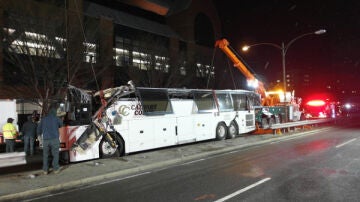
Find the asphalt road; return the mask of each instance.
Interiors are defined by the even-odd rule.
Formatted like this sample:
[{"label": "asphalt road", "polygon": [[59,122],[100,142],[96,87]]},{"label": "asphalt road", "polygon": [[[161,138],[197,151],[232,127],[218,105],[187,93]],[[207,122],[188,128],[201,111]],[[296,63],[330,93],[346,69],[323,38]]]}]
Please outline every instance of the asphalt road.
[{"label": "asphalt road", "polygon": [[360,160],[359,156],[360,150],[360,125],[350,127],[345,127],[300,138],[253,147],[194,161],[188,163],[150,171],[136,175],[102,182],[86,186],[49,194],[27,200],[32,201],[152,201],[280,201],[360,201],[360,193],[358,189],[360,185]]}]

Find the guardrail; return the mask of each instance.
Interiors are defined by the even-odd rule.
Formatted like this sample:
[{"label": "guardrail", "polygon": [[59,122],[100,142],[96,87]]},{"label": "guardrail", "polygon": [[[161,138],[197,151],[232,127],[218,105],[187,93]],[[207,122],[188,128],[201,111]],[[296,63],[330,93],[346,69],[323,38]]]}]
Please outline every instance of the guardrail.
[{"label": "guardrail", "polygon": [[274,134],[276,134],[277,130],[282,129],[287,129],[289,130],[291,128],[301,126],[305,127],[306,126],[313,125],[335,121],[335,119],[329,118],[328,119],[324,119],[308,120],[292,122],[283,123],[275,124],[271,125],[270,129],[272,129]]},{"label": "guardrail", "polygon": [[1,153],[0,156],[0,167],[6,167],[18,165],[26,164],[25,153],[26,152],[12,152],[10,153]]}]

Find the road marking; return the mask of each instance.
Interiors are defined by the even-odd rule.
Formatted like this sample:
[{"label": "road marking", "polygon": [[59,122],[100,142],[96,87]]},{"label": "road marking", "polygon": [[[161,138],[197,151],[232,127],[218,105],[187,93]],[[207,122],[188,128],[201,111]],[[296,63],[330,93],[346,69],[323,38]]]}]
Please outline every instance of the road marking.
[{"label": "road marking", "polygon": [[272,178],[266,178],[264,179],[259,181],[251,185],[246,187],[231,194],[215,201],[216,202],[223,202],[240,194],[257,186],[271,179]]},{"label": "road marking", "polygon": [[72,188],[68,190],[63,191],[52,194],[49,194],[33,198],[24,200],[24,202],[32,201],[37,200],[43,199],[45,198],[57,196],[80,190],[83,190],[94,187],[107,184],[118,181],[126,180],[127,179],[136,177],[152,173],[150,172],[143,172],[145,173],[141,173],[129,176],[123,177],[124,178],[115,179],[103,182],[95,183],[96,184],[87,185],[80,187],[76,188]]},{"label": "road marking", "polygon": [[181,164],[182,165],[187,165],[192,164],[198,162],[206,160],[204,159],[200,159],[196,160],[188,162]]},{"label": "road marking", "polygon": [[337,145],[336,148],[339,148],[351,142],[356,140],[356,138],[354,138],[350,140],[341,144]]}]

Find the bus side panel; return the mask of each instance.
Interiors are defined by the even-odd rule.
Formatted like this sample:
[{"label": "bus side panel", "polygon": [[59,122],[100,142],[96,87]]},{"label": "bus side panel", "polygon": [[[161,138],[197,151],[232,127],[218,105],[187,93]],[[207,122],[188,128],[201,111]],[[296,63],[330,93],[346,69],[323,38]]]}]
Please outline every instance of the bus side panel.
[{"label": "bus side panel", "polygon": [[175,145],[177,143],[176,130],[176,118],[172,117],[169,117],[169,115],[165,115],[167,116],[163,116],[154,119],[155,124],[153,124],[154,130],[153,128],[154,134],[154,147],[158,148],[159,147],[163,147]]},{"label": "bus side panel", "polygon": [[255,119],[254,114],[256,113],[252,110],[253,111],[249,111],[245,110],[247,111],[238,111],[238,115],[236,119],[237,125],[238,123],[239,130],[239,134],[243,134],[251,132],[255,130]]},{"label": "bus side panel", "polygon": [[205,140],[209,139],[213,139],[217,136],[216,135],[215,129],[217,124],[217,120],[214,115],[213,112],[208,112],[210,113],[204,113],[194,114],[194,132],[193,132],[196,136],[197,141]]},{"label": "bus side panel", "polygon": [[177,143],[180,144],[188,143],[197,141],[197,136],[195,136],[194,130],[195,124],[194,126],[194,121],[193,117],[189,115],[190,116],[185,116],[177,117],[176,121],[177,123]]},{"label": "bus side panel", "polygon": [[235,111],[231,111],[229,112],[219,112],[219,116],[217,118],[218,122],[223,122],[228,126],[230,125],[231,121],[233,121],[236,116],[236,112]]},{"label": "bus side panel", "polygon": [[99,149],[99,145],[101,138],[93,144],[87,149],[86,150],[81,152],[75,151],[71,151],[69,152],[70,158],[70,162],[75,162],[88,160],[92,159],[96,159],[100,157],[99,154],[100,154]]},{"label": "bus side panel", "polygon": [[141,119],[137,119],[131,120],[129,122],[129,145],[130,145],[129,149],[129,153],[132,152],[140,151],[154,148],[154,125],[157,124],[152,118],[145,118]]},{"label": "bus side panel", "polygon": [[82,125],[80,126],[67,126],[60,128],[60,135],[61,151],[68,151],[69,153],[70,162],[84,161],[85,160],[94,159],[99,158],[99,145],[101,138],[98,140],[94,142],[85,150],[74,150],[76,151],[71,150],[72,145],[76,142],[84,132],[87,129],[88,125]]}]

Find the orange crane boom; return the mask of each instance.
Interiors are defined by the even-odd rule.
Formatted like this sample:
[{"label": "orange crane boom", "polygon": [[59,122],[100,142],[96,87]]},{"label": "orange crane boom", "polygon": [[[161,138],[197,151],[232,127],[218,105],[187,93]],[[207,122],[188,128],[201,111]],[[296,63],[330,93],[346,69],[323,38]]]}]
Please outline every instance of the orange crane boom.
[{"label": "orange crane boom", "polygon": [[225,39],[221,39],[216,41],[215,46],[216,47],[220,48],[228,57],[234,64],[235,67],[245,76],[249,83],[250,82],[257,82],[258,84],[257,88],[256,86],[256,91],[264,98],[266,97],[265,93],[266,91],[264,85],[261,81],[258,81],[255,77],[248,69],[245,65],[236,55],[230,48],[229,46],[229,42]]}]

